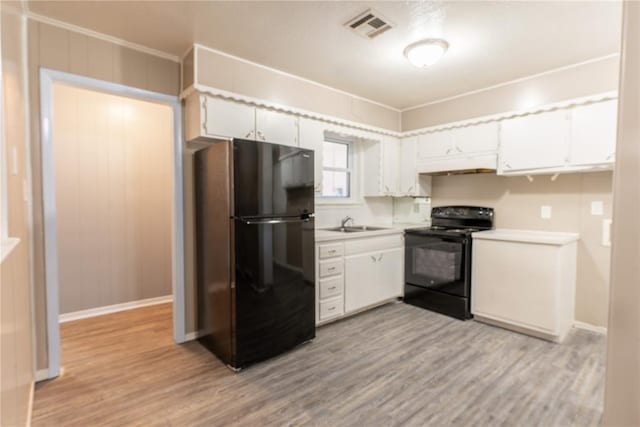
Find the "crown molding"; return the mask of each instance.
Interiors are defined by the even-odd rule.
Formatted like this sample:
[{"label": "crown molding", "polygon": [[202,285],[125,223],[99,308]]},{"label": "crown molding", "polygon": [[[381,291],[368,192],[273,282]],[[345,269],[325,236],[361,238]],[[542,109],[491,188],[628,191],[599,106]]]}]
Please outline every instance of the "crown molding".
[{"label": "crown molding", "polygon": [[180,95],[181,100],[195,93],[199,93],[237,102],[294,115],[301,117],[309,118],[333,124],[369,132],[390,136],[398,138],[402,136],[401,132],[373,126],[332,116],[277,103],[224,90],[199,84],[196,83],[183,91]]},{"label": "crown molding", "polygon": [[507,119],[563,109],[600,102],[617,99],[618,95],[618,91],[610,91],[578,98],[574,98],[554,103],[546,104],[522,110],[516,110],[490,115],[436,125],[402,132],[402,137],[408,137],[450,129],[464,127],[503,120]]},{"label": "crown molding", "polygon": [[182,62],[179,56],[175,55],[135,43],[116,37],[102,33],[82,27],[28,11],[26,14],[28,19],[42,23],[54,26],[102,40],[148,54],[154,56],[169,60],[178,63]]}]

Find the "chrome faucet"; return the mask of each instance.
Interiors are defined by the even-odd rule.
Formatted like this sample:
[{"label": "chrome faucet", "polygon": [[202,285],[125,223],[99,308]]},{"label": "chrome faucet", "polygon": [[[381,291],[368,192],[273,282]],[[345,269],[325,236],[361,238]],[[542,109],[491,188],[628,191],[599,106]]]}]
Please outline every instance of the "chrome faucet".
[{"label": "chrome faucet", "polygon": [[353,226],[353,224],[354,219],[349,216],[347,216],[341,220],[341,228],[345,228],[347,223],[350,221],[351,221]]}]

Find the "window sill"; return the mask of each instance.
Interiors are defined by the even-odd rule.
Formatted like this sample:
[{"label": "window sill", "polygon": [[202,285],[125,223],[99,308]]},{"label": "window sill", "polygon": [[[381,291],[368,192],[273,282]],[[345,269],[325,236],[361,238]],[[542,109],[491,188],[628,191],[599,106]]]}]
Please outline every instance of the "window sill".
[{"label": "window sill", "polygon": [[2,241],[0,247],[0,264],[4,262],[4,261],[13,250],[17,247],[20,242],[20,238],[7,238]]},{"label": "window sill", "polygon": [[350,206],[363,205],[365,201],[357,199],[352,199],[338,200],[323,198],[315,198],[315,206]]}]

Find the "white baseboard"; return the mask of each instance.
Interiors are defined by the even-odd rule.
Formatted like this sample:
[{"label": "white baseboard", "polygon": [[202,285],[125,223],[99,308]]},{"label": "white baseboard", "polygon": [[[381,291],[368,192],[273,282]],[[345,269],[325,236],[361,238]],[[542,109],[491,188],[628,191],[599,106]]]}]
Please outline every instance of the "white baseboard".
[{"label": "white baseboard", "polygon": [[34,381],[37,382],[43,381],[49,379],[49,373],[48,369],[42,369],[37,371],[36,370],[34,377]]},{"label": "white baseboard", "polygon": [[166,296],[158,297],[123,303],[73,312],[59,315],[59,322],[61,323],[108,314],[128,310],[154,305],[166,303],[173,301],[173,295],[168,295]]},{"label": "white baseboard", "polygon": [[601,334],[606,335],[607,331],[606,327],[591,325],[591,324],[579,321],[574,321],[574,325],[573,323],[574,328],[581,329]]},{"label": "white baseboard", "polygon": [[26,427],[30,427],[32,422],[33,404],[34,400],[35,386],[35,382],[32,382],[30,387],[29,398],[28,406],[27,411]]},{"label": "white baseboard", "polygon": [[185,342],[190,341],[196,340],[199,336],[199,333],[196,331],[192,332],[190,332],[186,334],[185,335]]}]

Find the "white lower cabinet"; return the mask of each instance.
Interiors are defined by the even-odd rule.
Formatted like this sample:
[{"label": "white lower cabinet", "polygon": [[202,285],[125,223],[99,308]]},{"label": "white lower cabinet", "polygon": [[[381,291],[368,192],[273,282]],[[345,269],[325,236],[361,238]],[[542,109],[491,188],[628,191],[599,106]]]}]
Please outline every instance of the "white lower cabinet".
[{"label": "white lower cabinet", "polygon": [[402,290],[404,259],[404,252],[402,248],[383,251],[370,252],[345,258],[345,280],[347,284],[345,295],[345,312],[350,313],[392,298],[401,296]]},{"label": "white lower cabinet", "polygon": [[319,242],[316,246],[317,273],[316,278],[316,323],[321,324],[337,319],[343,316],[376,306],[402,296],[404,280],[404,237],[400,234],[361,238],[352,238],[336,241]]},{"label": "white lower cabinet", "polygon": [[515,230],[494,230],[485,232],[474,233],[473,238],[471,302],[471,310],[476,321],[481,321],[553,341],[561,342],[573,325],[576,278],[577,234]]}]

